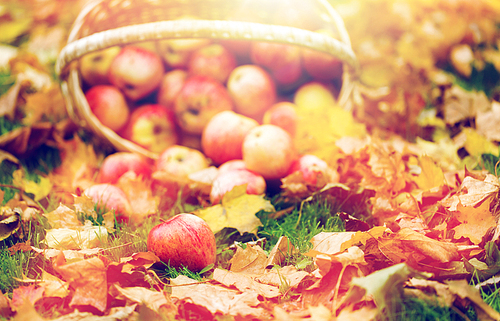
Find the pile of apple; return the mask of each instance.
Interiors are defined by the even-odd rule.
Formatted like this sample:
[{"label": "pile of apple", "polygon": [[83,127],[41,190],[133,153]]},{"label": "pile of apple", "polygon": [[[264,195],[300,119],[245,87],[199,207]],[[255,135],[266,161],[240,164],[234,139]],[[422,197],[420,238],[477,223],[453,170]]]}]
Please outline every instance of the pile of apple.
[{"label": "pile of apple", "polygon": [[[210,201],[214,204],[219,203],[223,195],[235,186],[247,184],[247,194],[263,194],[266,190],[266,182],[279,180],[295,172],[301,172],[307,182],[315,185],[318,172],[336,179],[326,162],[312,155],[298,155],[294,147],[294,137],[298,119],[293,94],[312,84],[332,91],[334,81],[339,82],[342,72],[342,62],[335,57],[309,49],[279,43],[235,40],[177,39],[113,47],[81,57],[79,68],[85,95],[91,110],[101,123],[114,131],[122,137],[158,154],[159,158],[153,161],[135,154],[122,152],[107,156],[100,169],[98,183],[104,186],[94,186],[85,192],[95,198],[112,197],[101,193],[112,187],[114,197],[121,197],[113,184],[125,173],[131,171],[146,178],[158,172],[177,177],[186,177],[214,165],[218,172],[211,179]],[[115,209],[125,213],[131,210],[126,203]]]}]

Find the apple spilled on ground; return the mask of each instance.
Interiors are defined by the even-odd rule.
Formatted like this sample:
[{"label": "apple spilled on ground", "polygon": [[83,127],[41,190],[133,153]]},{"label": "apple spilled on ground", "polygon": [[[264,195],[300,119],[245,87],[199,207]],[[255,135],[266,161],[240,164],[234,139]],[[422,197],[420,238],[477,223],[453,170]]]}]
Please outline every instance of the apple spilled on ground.
[{"label": "apple spilled on ground", "polygon": [[190,271],[198,272],[202,270],[207,266],[215,263],[216,255],[216,243],[215,236],[206,222],[198,216],[191,214],[185,213],[177,215],[162,223],[153,227],[149,233],[147,241],[147,249],[159,257],[161,261],[175,268],[187,267]]}]

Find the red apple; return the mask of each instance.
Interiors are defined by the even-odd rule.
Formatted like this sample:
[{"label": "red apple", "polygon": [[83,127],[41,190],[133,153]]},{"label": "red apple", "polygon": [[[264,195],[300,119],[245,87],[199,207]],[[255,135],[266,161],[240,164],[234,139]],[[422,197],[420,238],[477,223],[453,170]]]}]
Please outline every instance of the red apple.
[{"label": "red apple", "polygon": [[128,221],[132,214],[132,208],[128,199],[126,195],[123,190],[116,186],[110,184],[104,183],[106,184],[97,184],[90,187],[85,190],[83,194],[91,198],[96,205],[97,203],[97,208],[109,211],[114,209],[116,217],[120,221]]},{"label": "red apple", "polygon": [[250,51],[251,41],[247,40],[233,39],[222,39],[218,41],[225,47],[233,53],[237,59],[238,64],[246,64],[251,63],[249,55]]},{"label": "red apple", "polygon": [[156,162],[156,170],[166,172],[173,176],[180,177],[186,177],[190,174],[199,171],[208,167],[209,165],[207,158],[200,151],[185,146],[173,145],[163,151]]},{"label": "red apple", "polygon": [[233,111],[223,111],[212,117],[204,129],[201,138],[201,143],[202,149],[206,156],[211,159],[214,164],[218,165],[230,160],[242,158],[242,144],[245,137],[250,130],[259,125],[257,121],[251,118],[238,114]]},{"label": "red apple", "polygon": [[160,152],[177,143],[179,139],[179,135],[174,113],[161,105],[155,104],[147,104],[136,108],[131,114],[130,119],[126,126],[120,133],[123,137],[153,152]]},{"label": "red apple", "polygon": [[276,86],[271,76],[262,67],[255,65],[243,65],[235,68],[231,73],[227,82],[227,89],[234,102],[234,110],[238,113],[256,119],[260,119],[265,111],[276,101]]},{"label": "red apple", "polygon": [[149,178],[152,171],[150,162],[144,157],[138,154],[127,152],[117,152],[106,157],[103,161],[99,170],[98,178],[98,182],[114,184],[118,182],[119,178],[124,174],[130,171],[134,172],[138,176],[145,178]]},{"label": "red apple", "polygon": [[114,59],[111,64],[109,72],[109,78],[110,82],[124,92],[125,96],[134,101],[141,99],[153,92],[159,86],[165,72],[163,62],[159,56],[155,53],[140,47],[131,46],[123,47],[120,53]]},{"label": "red apple", "polygon": [[[334,56],[327,53],[322,52],[307,48],[302,48],[302,57],[304,69],[308,72],[307,73],[318,80],[330,80],[339,78],[342,76],[343,66],[342,61],[338,58]],[[334,36],[331,31],[325,29],[321,29],[316,31],[317,32],[331,37],[335,37]]]},{"label": "red apple", "polygon": [[307,48],[303,48],[302,53],[303,65],[308,74],[315,78],[319,80],[329,80],[341,78],[343,69],[343,65],[340,59],[329,54],[317,51]]},{"label": "red apple", "polygon": [[317,156],[310,154],[306,154],[301,156],[293,162],[288,173],[291,174],[298,171],[302,173],[302,176],[305,182],[311,185],[316,186],[319,180],[323,182],[338,182],[339,177],[338,173],[328,166],[328,164]]},{"label": "red apple", "polygon": [[185,267],[194,272],[198,272],[210,265],[215,263],[216,255],[216,244],[215,237],[209,226],[204,220],[197,216],[192,214],[183,213],[179,214],[160,224],[152,228],[148,235],[147,244],[148,251],[152,252],[159,257],[161,261],[175,268]]},{"label": "red apple", "polygon": [[236,66],[236,58],[230,51],[220,44],[211,44],[195,51],[191,56],[188,65],[189,72],[193,75],[204,75],[209,76],[223,83],[226,82],[231,72]]},{"label": "red apple", "polygon": [[108,72],[111,64],[113,60],[120,51],[122,49],[118,46],[114,46],[109,48],[87,54],[80,59],[79,63],[79,67],[80,73],[83,79],[88,85],[93,86],[103,84],[109,84]]},{"label": "red apple", "polygon": [[290,102],[285,101],[274,104],[270,109],[266,111],[263,117],[263,124],[272,124],[280,127],[286,130],[292,137],[295,136],[298,119],[297,110],[297,106]]},{"label": "red apple", "polygon": [[222,173],[227,171],[247,169],[246,168],[244,161],[241,159],[232,159],[234,160],[230,160],[222,164],[218,167],[218,173]]},{"label": "red apple", "polygon": [[175,99],[181,90],[188,76],[188,72],[182,69],[175,69],[166,73],[163,78],[158,91],[157,100],[159,104],[164,106],[168,109],[173,110],[174,108]]},{"label": "red apple", "polygon": [[181,128],[185,131],[192,134],[201,134],[204,128],[211,118],[221,111],[233,109],[233,103],[225,87],[219,81],[207,76],[195,75],[188,78],[176,99],[175,104],[175,112],[177,120]]},{"label": "red apple", "polygon": [[251,46],[251,51],[250,55],[253,63],[263,66],[269,69],[274,78],[279,85],[289,85],[294,83],[302,76],[301,50],[299,47],[286,44],[267,42],[253,42]]},{"label": "red apple", "polygon": [[165,40],[159,41],[157,45],[157,49],[161,56],[168,66],[175,68],[187,68],[190,57],[193,52],[198,49],[211,43],[210,39],[169,39]]},{"label": "red apple", "polygon": [[265,124],[254,128],[247,135],[244,140],[242,148],[243,158],[247,169],[255,172],[261,175],[266,179],[278,179],[283,177],[287,174],[292,163],[296,159],[296,155],[291,135],[283,129],[277,126],[269,124]]},{"label": "red apple", "polygon": [[212,204],[216,204],[220,202],[222,198],[227,192],[231,191],[234,187],[246,184],[246,193],[258,195],[265,193],[266,189],[266,181],[262,176],[246,169],[229,169],[227,168],[220,172],[212,183],[212,187],[210,193],[210,200]]},{"label": "red apple", "polygon": [[86,92],[85,96],[90,108],[93,113],[102,124],[114,131],[119,131],[127,123],[130,114],[128,105],[125,98],[119,89],[110,85],[97,85],[92,87]]}]

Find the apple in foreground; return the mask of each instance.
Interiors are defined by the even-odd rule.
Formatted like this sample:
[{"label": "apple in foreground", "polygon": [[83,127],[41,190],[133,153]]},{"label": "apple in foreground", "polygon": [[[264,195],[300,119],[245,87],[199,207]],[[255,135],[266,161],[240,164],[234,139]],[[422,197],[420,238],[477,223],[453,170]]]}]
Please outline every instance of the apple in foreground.
[{"label": "apple in foreground", "polygon": [[202,149],[206,156],[211,159],[214,164],[219,165],[233,159],[242,159],[242,144],[245,137],[250,130],[260,125],[256,120],[234,112],[235,111],[223,111],[212,117],[204,129],[201,138]]},{"label": "apple in foreground", "polygon": [[208,167],[209,165],[208,161],[204,154],[197,150],[185,146],[177,145],[173,145],[163,151],[156,162],[156,170],[166,172],[173,176],[180,177],[186,177],[190,174],[199,171]]},{"label": "apple in foreground", "polygon": [[161,261],[175,268],[185,267],[194,272],[199,272],[209,265],[214,264],[216,257],[216,241],[213,233],[209,226],[204,220],[197,216],[192,214],[183,213],[175,216],[151,229],[148,235],[147,244],[148,251],[152,252],[159,257]]},{"label": "apple in foreground", "polygon": [[279,102],[271,106],[265,113],[263,117],[263,124],[272,124],[280,127],[286,130],[292,137],[295,136],[298,120],[297,110],[297,106],[293,103],[286,101],[282,101],[284,102]]},{"label": "apple in foreground", "polygon": [[209,76],[223,83],[226,82],[231,72],[236,66],[237,62],[233,53],[220,44],[211,44],[194,51],[191,56],[188,65],[189,73],[193,75],[204,75]]},{"label": "apple in foreground", "polygon": [[164,150],[168,147],[178,143],[179,135],[174,113],[161,105],[155,104],[146,104],[137,108],[131,113],[129,121],[122,131],[120,132],[121,136],[153,152],[160,152]]},{"label": "apple in foreground", "polygon": [[265,111],[276,101],[276,86],[273,79],[268,72],[261,67],[256,65],[242,65],[235,68],[231,73],[227,82],[227,89],[234,102],[234,110],[238,113],[256,119],[260,119]]},{"label": "apple in foreground", "polygon": [[233,105],[232,100],[223,84],[216,80],[208,76],[199,75],[195,75],[188,78],[185,83],[176,99],[174,108],[177,120],[183,131],[193,134],[201,134],[204,128],[213,116],[224,110],[233,110]]},{"label": "apple in foreground", "polygon": [[292,138],[288,132],[278,126],[269,124],[265,124],[254,128],[248,133],[243,142],[242,148],[243,156],[243,160],[247,169],[255,172],[261,175],[266,179],[279,179],[283,177],[287,174],[292,163],[296,158],[296,154]]},{"label": "apple in foreground", "polygon": [[229,169],[228,167],[220,171],[212,183],[212,187],[210,193],[210,200],[212,204],[216,204],[220,202],[223,196],[237,186],[247,184],[246,193],[249,194],[253,194],[257,195],[265,193],[266,189],[266,180],[260,175],[244,168]]},{"label": "apple in foreground", "polygon": [[110,210],[114,210],[116,217],[118,221],[128,221],[132,214],[132,208],[128,199],[127,195],[119,187],[109,184],[106,183],[102,184],[97,184],[90,187],[85,190],[83,194],[91,198],[94,203],[97,204],[97,209]]},{"label": "apple in foreground", "polygon": [[90,88],[85,95],[87,101],[92,112],[101,123],[105,126],[116,132],[123,128],[128,121],[130,114],[128,105],[124,96],[118,88],[110,85],[97,85]]},{"label": "apple in foreground", "polygon": [[160,85],[157,96],[157,102],[162,105],[169,109],[173,110],[175,100],[177,96],[181,90],[188,76],[188,71],[181,69],[175,69],[167,72],[164,76]]},{"label": "apple in foreground", "polygon": [[127,152],[117,152],[106,157],[103,161],[99,170],[98,178],[98,182],[114,184],[118,182],[119,178],[124,174],[130,171],[134,172],[138,176],[145,178],[150,178],[152,170],[150,162],[144,157],[138,154]]},{"label": "apple in foreground", "polygon": [[328,164],[317,156],[310,154],[304,154],[295,160],[290,167],[289,174],[296,172],[301,172],[303,178],[305,182],[313,186],[317,185],[319,181],[325,183],[325,181],[331,183],[338,182],[339,178],[338,173],[328,166]]},{"label": "apple in foreground", "polygon": [[109,79],[111,83],[116,86],[131,100],[136,101],[147,96],[155,90],[159,86],[165,72],[163,62],[159,56],[155,53],[140,47],[130,46],[125,46],[120,52],[112,61],[109,71]]},{"label": "apple in foreground", "polygon": [[79,67],[80,73],[83,79],[88,85],[93,86],[103,84],[109,84],[108,72],[113,59],[117,56],[121,49],[119,46],[114,46],[109,48],[90,53],[87,54],[80,59],[79,63]]}]

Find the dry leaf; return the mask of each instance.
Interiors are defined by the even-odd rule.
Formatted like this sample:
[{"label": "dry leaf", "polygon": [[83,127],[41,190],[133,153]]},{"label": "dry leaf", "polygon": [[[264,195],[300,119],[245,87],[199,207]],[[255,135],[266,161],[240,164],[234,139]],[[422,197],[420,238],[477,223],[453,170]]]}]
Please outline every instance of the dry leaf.
[{"label": "dry leaf", "polygon": [[107,243],[107,239],[108,233],[106,227],[96,226],[92,226],[91,222],[87,220],[87,223],[81,227],[67,228],[58,228],[46,230],[45,242],[50,248],[65,250],[90,249],[100,247]]},{"label": "dry leaf", "polygon": [[50,212],[44,214],[48,222],[52,228],[75,228],[80,227],[83,225],[78,218],[75,211],[64,205],[60,203],[58,207],[54,210]]},{"label": "dry leaf", "polygon": [[246,194],[246,185],[237,186],[223,196],[221,203],[204,209],[198,210],[194,213],[207,222],[213,232],[216,233],[226,227],[231,227],[236,228],[240,233],[249,232],[256,232],[256,229],[262,224],[255,214],[261,210],[270,212],[274,210],[273,204],[260,195],[252,195]]},{"label": "dry leaf", "polygon": [[213,279],[228,287],[235,286],[240,292],[255,292],[262,296],[266,298],[272,298],[280,296],[281,294],[278,287],[258,282],[249,276],[243,273],[238,273],[216,268],[213,274]]},{"label": "dry leaf", "polygon": [[[215,285],[203,283],[199,283],[185,276],[181,275],[176,278],[171,280],[172,288],[172,297],[185,302],[191,303],[189,308],[195,310],[196,306],[206,309],[210,316],[220,312],[224,315],[231,315],[233,316],[240,315],[244,317],[254,317],[258,318],[265,315],[263,308],[257,307],[260,303],[258,299],[258,294],[254,292],[242,293],[238,291]],[[202,314],[203,310],[198,313]]]},{"label": "dry leaf", "polygon": [[464,206],[459,203],[457,207],[457,211],[451,213],[461,223],[452,229],[455,231],[454,239],[459,239],[463,237],[469,238],[472,243],[477,245],[477,244],[481,243],[482,239],[487,233],[491,229],[497,226],[496,221],[490,210],[490,205],[493,197],[490,197],[475,206]]},{"label": "dry leaf", "polygon": [[249,274],[254,274],[259,275],[263,273],[267,266],[268,259],[266,254],[259,245],[251,245],[247,244],[245,248],[238,246],[236,252],[229,262],[231,265],[230,271],[235,272],[243,272]]},{"label": "dry leaf", "polygon": [[143,304],[152,310],[158,313],[162,306],[167,306],[171,307],[172,303],[163,292],[159,292],[150,290],[142,287],[131,287],[123,288],[116,284],[114,284],[110,290],[114,297],[119,300],[127,300],[130,304],[130,302],[139,304]]},{"label": "dry leaf", "polygon": [[54,268],[70,285],[74,292],[73,296],[69,305],[74,306],[88,305],[93,307],[102,312],[106,310],[107,304],[108,287],[107,282],[107,270],[102,260],[96,257],[88,259],[66,264],[63,262],[60,264],[54,264]]}]

